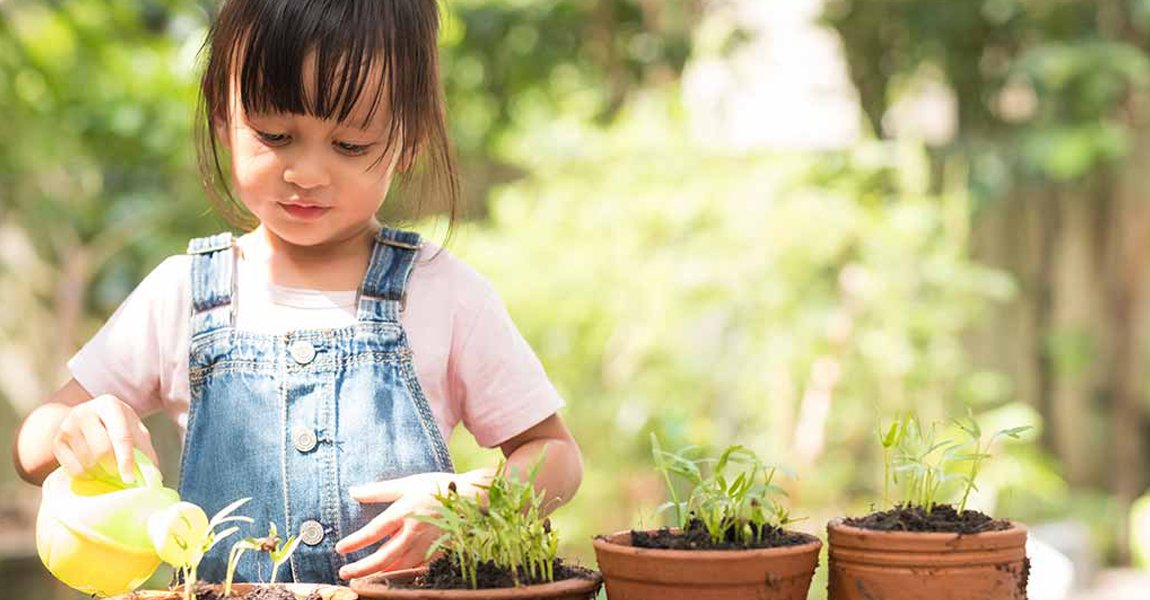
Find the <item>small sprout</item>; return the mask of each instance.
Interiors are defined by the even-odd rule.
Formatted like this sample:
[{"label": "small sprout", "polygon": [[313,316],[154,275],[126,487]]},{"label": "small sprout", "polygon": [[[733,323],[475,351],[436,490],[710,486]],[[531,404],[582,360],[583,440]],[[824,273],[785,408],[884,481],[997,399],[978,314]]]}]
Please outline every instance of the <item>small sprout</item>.
[{"label": "small sprout", "polygon": [[892,470],[892,458],[894,449],[901,441],[903,435],[906,430],[906,422],[909,417],[908,415],[900,419],[893,422],[885,434],[880,436],[880,442],[883,448],[884,460],[884,484],[883,495],[884,503],[889,504],[889,482],[893,479]]},{"label": "small sprout", "polygon": [[268,536],[261,538],[257,538],[258,550],[262,552],[270,552],[276,548],[279,544],[280,539],[278,535],[274,535],[274,524],[272,524],[272,531],[273,533]]},{"label": "small sprout", "polygon": [[261,550],[268,553],[273,562],[273,566],[270,579],[270,583],[275,583],[277,571],[281,565],[288,561],[290,557],[295,551],[300,543],[300,539],[295,536],[289,536],[282,547],[279,543],[280,540],[274,523],[269,523],[269,533],[266,537],[261,539]]},{"label": "small sprout", "polygon": [[224,596],[230,595],[232,582],[239,557],[248,550],[269,554],[273,562],[273,566],[270,582],[274,584],[278,568],[289,559],[298,546],[299,540],[295,536],[289,537],[285,544],[281,547],[276,525],[272,521],[269,525],[268,535],[260,538],[246,538],[235,543],[230,551],[224,590]]},{"label": "small sprout", "polygon": [[[954,424],[965,434],[967,440],[947,439],[936,439],[936,426],[923,427],[915,414],[907,413],[898,418],[880,438],[884,456],[884,503],[891,505],[890,491],[891,486],[902,487],[897,505],[922,507],[929,514],[944,495],[944,491],[953,489],[952,482],[961,481],[963,492],[957,509],[960,513],[965,511],[970,492],[977,489],[976,480],[985,459],[990,457],[988,451],[999,436],[1014,438],[1031,427],[1016,427],[998,431],[983,445],[981,428],[971,414],[964,421],[954,420]],[[958,474],[956,465],[967,461],[971,465],[968,474]]]},{"label": "small sprout", "polygon": [[414,516],[419,520],[436,526],[443,533],[429,549],[426,556],[430,557],[441,549],[474,590],[478,587],[477,575],[480,564],[491,563],[510,572],[515,585],[530,582],[549,582],[554,580],[553,569],[558,550],[558,537],[549,520],[543,517],[543,494],[535,491],[534,485],[541,459],[532,469],[525,482],[508,474],[507,465],[502,462],[488,485],[476,486],[486,491],[486,499],[467,494],[461,494],[451,485],[447,486],[450,493],[435,495],[440,504],[435,514]]},{"label": "small sprout", "polygon": [[968,414],[966,422],[955,421],[956,425],[970,438],[968,443],[974,446],[972,452],[957,457],[961,460],[968,460],[972,463],[969,473],[962,478],[964,485],[964,490],[958,509],[960,513],[964,511],[971,491],[978,488],[975,482],[978,476],[984,460],[990,457],[989,451],[995,440],[1003,436],[1018,439],[1020,434],[1030,429],[1030,426],[1014,427],[998,431],[992,435],[983,448],[982,443],[982,431],[974,417]]},{"label": "small sprout", "polygon": [[239,559],[246,550],[261,551],[261,546],[256,538],[246,538],[238,541],[233,545],[229,552],[229,556],[224,584],[224,597],[231,596],[231,590],[235,572]]},{"label": "small sprout", "polygon": [[[651,434],[654,462],[666,482],[671,501],[660,507],[660,511],[672,508],[676,510],[676,523],[684,532],[693,520],[702,521],[712,542],[721,543],[730,534],[736,543],[746,546],[762,541],[764,535],[791,522],[788,512],[775,500],[786,493],[773,482],[779,467],[765,465],[750,449],[739,445],[732,445],[725,449],[717,459],[697,459],[692,457],[695,448],[689,447],[673,453],[663,451],[656,436]],[[681,502],[671,479],[672,474],[686,480],[690,490],[686,500]]]},{"label": "small sprout", "polygon": [[251,517],[230,515],[251,498],[244,498],[228,505],[208,520],[201,507],[191,503],[180,502],[165,510],[150,516],[148,524],[149,534],[160,558],[178,570],[184,581],[183,596],[185,600],[192,600],[195,596],[193,591],[197,569],[204,555],[216,544],[237,531],[238,527],[233,526],[217,532],[216,527],[225,523],[237,521],[252,523]]}]

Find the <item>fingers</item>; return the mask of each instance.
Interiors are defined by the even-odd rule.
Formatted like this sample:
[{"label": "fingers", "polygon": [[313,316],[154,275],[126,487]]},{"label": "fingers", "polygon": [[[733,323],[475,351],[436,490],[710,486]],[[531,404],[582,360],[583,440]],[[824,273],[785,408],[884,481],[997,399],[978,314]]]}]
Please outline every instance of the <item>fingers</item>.
[{"label": "fingers", "polygon": [[337,542],[335,549],[339,554],[346,554],[363,548],[382,539],[387,536],[393,535],[403,527],[405,513],[395,505],[393,505],[372,519],[368,524]]},{"label": "fingers", "polygon": [[404,494],[404,489],[408,482],[409,477],[376,482],[350,487],[349,492],[352,498],[362,503],[384,503],[397,501]]},{"label": "fingers", "polygon": [[[135,469],[134,448],[136,437],[135,433],[139,423],[134,414],[129,417],[121,407],[113,405],[97,412],[100,421],[96,424],[88,422],[85,428],[85,439],[90,439],[89,433],[93,430],[104,436],[102,441],[108,443],[113,454],[122,480],[126,483],[133,483]],[[101,456],[109,450],[102,447],[98,452]],[[95,444],[91,449],[96,450]]]},{"label": "fingers", "polygon": [[411,568],[423,563],[423,556],[433,540],[428,539],[428,531],[415,532],[413,528],[405,528],[398,536],[393,538],[370,555],[361,560],[348,564],[339,569],[339,577],[343,579],[350,579],[354,577],[361,577],[385,570],[392,571]]},{"label": "fingers", "polygon": [[135,431],[135,446],[143,452],[151,460],[154,465],[158,465],[159,461],[158,456],[154,448],[149,431],[142,421],[138,421]]},{"label": "fingers", "polygon": [[[405,550],[396,558],[380,570],[393,571],[417,567],[423,565],[431,560],[427,555],[428,550],[442,532],[435,529],[429,529],[411,537]],[[441,555],[441,551],[435,555]]]},{"label": "fingers", "polygon": [[[79,458],[76,455],[72,445],[64,441],[62,437],[58,435],[54,443],[53,448],[56,459],[65,470],[73,476],[77,476],[82,475],[85,469]],[[82,439],[78,443],[83,444]]]},{"label": "fingers", "polygon": [[70,414],[61,424],[60,428],[54,440],[53,447],[58,462],[73,476],[81,476],[89,466],[95,463],[98,457],[93,455],[85,436],[82,421],[75,418]]},{"label": "fingers", "polygon": [[126,484],[134,482],[135,465],[134,450],[137,446],[155,462],[156,458],[149,433],[130,406],[111,395],[103,395],[74,407],[62,421],[54,441],[53,448],[57,460],[72,476],[79,476],[99,463],[106,457],[111,458],[120,477]]}]

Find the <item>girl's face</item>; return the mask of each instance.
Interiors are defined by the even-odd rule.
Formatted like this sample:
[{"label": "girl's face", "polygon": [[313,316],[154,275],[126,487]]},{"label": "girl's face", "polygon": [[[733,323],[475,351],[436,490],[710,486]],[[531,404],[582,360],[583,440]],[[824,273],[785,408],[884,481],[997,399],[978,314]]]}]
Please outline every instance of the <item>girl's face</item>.
[{"label": "girl's face", "polygon": [[219,136],[230,149],[233,180],[238,198],[271,235],[293,246],[319,246],[357,238],[366,230],[378,228],[376,214],[384,199],[395,170],[400,140],[389,140],[388,112],[384,95],[371,118],[367,118],[379,84],[376,80],[368,88],[348,119],[342,122],[293,113],[249,114],[244,111],[238,86],[232,85],[228,123]]}]

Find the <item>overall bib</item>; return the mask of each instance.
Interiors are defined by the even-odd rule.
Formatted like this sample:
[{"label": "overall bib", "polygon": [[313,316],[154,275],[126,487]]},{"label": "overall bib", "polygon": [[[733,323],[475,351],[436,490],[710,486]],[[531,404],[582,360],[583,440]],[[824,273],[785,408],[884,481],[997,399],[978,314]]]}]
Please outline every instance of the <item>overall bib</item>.
[{"label": "overall bib", "polygon": [[[359,504],[349,496],[348,487],[420,473],[454,471],[446,445],[415,375],[413,354],[399,320],[405,289],[421,241],[417,234],[383,228],[377,236],[367,272],[359,291],[357,324],[342,329],[298,330],[275,336],[235,328],[236,253],[230,233],[192,240],[192,306],[189,367],[191,391],[179,491],[182,499],[200,505],[210,517],[236,499],[253,498],[234,513],[254,518],[254,524],[236,523],[241,529],[207,553],[196,574],[202,581],[223,581],[229,549],[240,538],[266,536],[270,522],[275,524],[282,540],[293,534],[302,540],[287,566],[280,567],[277,580],[337,584],[339,567],[373,553],[379,543],[342,557],[334,551],[335,542],[370,522],[387,504]],[[267,555],[248,551],[240,560],[234,581],[259,582],[270,577],[271,563]]]}]

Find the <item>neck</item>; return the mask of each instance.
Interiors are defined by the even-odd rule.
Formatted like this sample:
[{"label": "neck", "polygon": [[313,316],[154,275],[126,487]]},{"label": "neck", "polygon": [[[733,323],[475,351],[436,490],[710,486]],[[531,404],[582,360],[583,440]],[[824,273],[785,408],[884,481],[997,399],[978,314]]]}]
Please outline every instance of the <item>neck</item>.
[{"label": "neck", "polygon": [[356,289],[361,282],[370,258],[379,224],[371,221],[358,229],[338,238],[316,245],[303,246],[290,243],[269,231],[262,225],[252,232],[254,247],[245,257],[266,266],[270,281],[278,285],[325,290],[345,290]]}]

